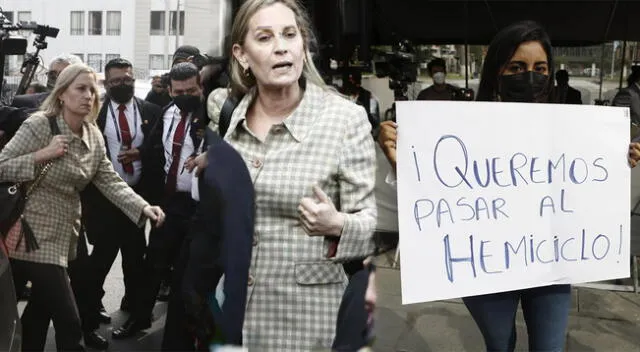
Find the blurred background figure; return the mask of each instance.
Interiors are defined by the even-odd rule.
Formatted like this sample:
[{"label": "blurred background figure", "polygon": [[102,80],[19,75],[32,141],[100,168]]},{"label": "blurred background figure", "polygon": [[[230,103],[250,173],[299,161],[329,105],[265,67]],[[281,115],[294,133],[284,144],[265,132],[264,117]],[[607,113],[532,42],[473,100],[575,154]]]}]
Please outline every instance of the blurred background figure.
[{"label": "blurred background figure", "polygon": [[47,87],[44,85],[40,83],[35,82],[30,84],[25,93],[27,95],[35,94],[40,93],[44,93],[47,91]]},{"label": "blurred background figure", "polygon": [[558,70],[555,76],[557,85],[554,87],[552,95],[554,102],[562,104],[582,104],[582,100],[580,91],[568,85],[569,79],[569,73],[565,70]]}]

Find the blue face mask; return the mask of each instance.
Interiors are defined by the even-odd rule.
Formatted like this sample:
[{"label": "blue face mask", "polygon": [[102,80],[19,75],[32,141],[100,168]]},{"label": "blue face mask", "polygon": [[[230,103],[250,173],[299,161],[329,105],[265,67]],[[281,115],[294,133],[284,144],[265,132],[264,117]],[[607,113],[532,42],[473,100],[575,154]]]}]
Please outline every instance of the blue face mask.
[{"label": "blue face mask", "polygon": [[549,76],[537,72],[530,71],[511,75],[504,75],[499,78],[500,95],[501,101],[508,102],[536,102],[543,94],[549,78]]}]

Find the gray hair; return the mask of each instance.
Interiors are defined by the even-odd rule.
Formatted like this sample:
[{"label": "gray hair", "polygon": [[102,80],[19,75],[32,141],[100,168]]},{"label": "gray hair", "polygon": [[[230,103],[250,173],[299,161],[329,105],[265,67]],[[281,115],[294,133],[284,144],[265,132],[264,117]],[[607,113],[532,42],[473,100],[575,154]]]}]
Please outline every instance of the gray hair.
[{"label": "gray hair", "polygon": [[60,64],[71,65],[79,63],[82,63],[82,59],[80,59],[77,55],[69,54],[60,54],[51,60],[50,65],[49,63],[49,68],[55,64]]}]

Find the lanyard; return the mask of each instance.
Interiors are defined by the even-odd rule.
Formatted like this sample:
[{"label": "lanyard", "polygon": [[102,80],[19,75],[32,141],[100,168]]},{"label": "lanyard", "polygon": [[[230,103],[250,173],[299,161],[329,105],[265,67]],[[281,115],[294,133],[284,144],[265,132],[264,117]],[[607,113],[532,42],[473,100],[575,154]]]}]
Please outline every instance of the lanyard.
[{"label": "lanyard", "polygon": [[[121,135],[118,121],[117,121],[112,107],[112,103],[110,101],[108,105],[110,111],[114,126],[116,130],[116,134],[118,142],[121,143]],[[138,129],[138,114],[137,105],[134,101],[133,103],[134,117],[134,134],[131,138],[132,144],[135,139],[137,135]]]}]

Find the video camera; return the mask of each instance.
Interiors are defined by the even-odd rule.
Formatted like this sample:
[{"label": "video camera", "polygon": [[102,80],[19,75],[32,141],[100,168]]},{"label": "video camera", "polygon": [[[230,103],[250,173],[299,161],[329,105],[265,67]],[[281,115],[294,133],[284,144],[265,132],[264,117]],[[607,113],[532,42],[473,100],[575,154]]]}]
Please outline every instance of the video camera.
[{"label": "video camera", "polygon": [[[46,38],[51,37],[56,38],[60,29],[48,26],[40,25],[34,22],[21,22],[15,25],[7,18],[0,7],[0,88],[4,81],[4,68],[6,55],[25,55],[25,56],[21,70],[23,77],[17,89],[17,94],[23,94],[33,78],[36,69],[39,63],[39,51],[47,48]],[[13,33],[20,31],[30,31],[37,36],[34,41],[34,45],[37,49],[35,53],[30,55],[26,55],[26,51],[28,43],[27,38]]]},{"label": "video camera", "polygon": [[395,100],[407,100],[407,95],[408,84],[417,81],[418,64],[415,59],[415,50],[412,44],[407,40],[403,40],[394,45],[391,52],[377,52],[383,59],[379,61],[374,61],[374,66],[377,78],[389,77],[389,88],[394,91]]}]

